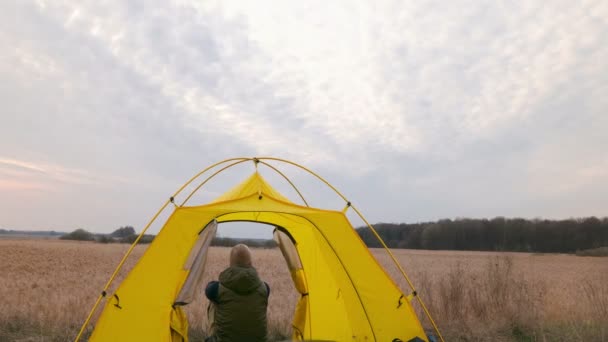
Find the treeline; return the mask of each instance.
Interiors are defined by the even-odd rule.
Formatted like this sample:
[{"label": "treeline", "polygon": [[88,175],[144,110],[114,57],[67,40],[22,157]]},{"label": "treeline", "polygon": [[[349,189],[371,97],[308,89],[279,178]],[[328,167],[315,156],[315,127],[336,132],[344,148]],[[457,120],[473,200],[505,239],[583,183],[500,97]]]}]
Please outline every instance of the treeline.
[{"label": "treeline", "polygon": [[58,237],[66,233],[63,232],[51,231],[25,231],[8,229],[0,229],[0,235],[10,235],[21,236],[44,237]]},{"label": "treeline", "polygon": [[[92,241],[102,243],[133,243],[136,239],[138,235],[133,227],[129,226],[121,227],[109,234],[104,234],[92,233],[86,230],[80,228],[66,234],[61,235],[60,239],[66,240],[87,241]],[[248,245],[249,247],[266,248],[273,248],[277,246],[276,242],[271,239],[258,239],[236,238],[222,237],[216,236],[212,241],[211,245],[216,246],[231,247],[241,243]],[[151,243],[155,237],[155,235],[144,234],[138,243]]]},{"label": "treeline", "polygon": [[275,241],[271,239],[253,239],[239,238],[219,237],[215,236],[211,243],[212,246],[232,247],[236,245],[241,243],[246,245],[250,247],[259,248],[273,248],[278,246]]},{"label": "treeline", "polygon": [[[67,234],[58,237],[63,240],[89,241],[93,241],[101,243],[132,243],[137,239],[138,235],[133,227],[129,226],[125,226],[117,229],[113,232],[109,234],[92,233],[84,229],[79,228]],[[146,234],[137,243],[151,243],[155,236]]]},{"label": "treeline", "polygon": [[[396,224],[380,223],[373,226],[390,248],[397,248],[443,250],[507,251],[561,253],[572,253],[578,251],[608,246],[608,218],[599,219],[595,217],[561,220],[544,220],[538,219],[530,220],[519,218],[508,219],[501,217],[491,219],[460,219],[452,220],[448,219],[431,222],[408,224]],[[370,247],[381,247],[379,241],[367,227],[360,227],[357,231],[365,243]]]}]

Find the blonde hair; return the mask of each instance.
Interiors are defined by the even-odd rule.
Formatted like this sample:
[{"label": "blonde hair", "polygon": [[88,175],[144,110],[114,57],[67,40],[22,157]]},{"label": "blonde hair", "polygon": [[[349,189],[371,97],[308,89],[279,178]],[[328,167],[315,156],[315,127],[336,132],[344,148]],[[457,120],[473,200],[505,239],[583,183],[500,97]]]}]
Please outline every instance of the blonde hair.
[{"label": "blonde hair", "polygon": [[252,267],[252,262],[251,253],[248,247],[244,244],[238,244],[231,249],[230,256],[230,266],[247,267]]}]

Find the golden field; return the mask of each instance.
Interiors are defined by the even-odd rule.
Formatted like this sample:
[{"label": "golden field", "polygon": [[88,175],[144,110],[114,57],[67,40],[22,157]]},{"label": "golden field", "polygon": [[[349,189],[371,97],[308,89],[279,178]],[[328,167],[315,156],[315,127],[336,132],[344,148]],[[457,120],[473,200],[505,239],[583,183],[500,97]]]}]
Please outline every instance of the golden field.
[{"label": "golden field", "polygon": [[[581,257],[561,254],[547,254],[395,250],[394,254],[403,266],[436,320],[447,341],[608,341],[608,258]],[[121,244],[104,244],[50,240],[12,240],[0,240],[0,341],[64,341],[73,339],[108,278],[129,246]],[[271,287],[269,310],[269,327],[273,336],[278,339],[289,335],[292,312],[298,297],[294,289],[285,263],[278,249],[254,249],[254,263],[261,276]],[[187,308],[193,342],[204,338],[206,300],[201,289],[198,301]],[[211,248],[206,273],[207,280],[215,279],[227,264],[229,248]],[[374,254],[405,292],[410,292],[384,250],[373,250]],[[111,290],[116,286],[145,250],[146,246],[137,246]]]}]

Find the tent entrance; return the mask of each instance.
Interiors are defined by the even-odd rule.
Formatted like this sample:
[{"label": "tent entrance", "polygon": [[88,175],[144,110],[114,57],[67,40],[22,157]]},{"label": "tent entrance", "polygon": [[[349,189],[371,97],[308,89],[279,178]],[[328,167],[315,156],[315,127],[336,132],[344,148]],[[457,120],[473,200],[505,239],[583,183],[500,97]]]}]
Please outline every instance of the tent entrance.
[{"label": "tent entrance", "polygon": [[[251,247],[254,265],[260,274],[261,279],[269,284],[271,288],[271,296],[268,308],[269,322],[277,320],[286,316],[293,315],[290,332],[279,325],[278,334],[283,335],[288,334],[303,337],[308,305],[306,280],[301,260],[296,248],[296,241],[285,228],[273,226],[269,223],[246,221],[224,221],[220,223],[214,219],[202,229],[183,267],[183,271],[188,271],[188,275],[175,301],[174,306],[186,306],[191,303],[195,305],[204,305],[200,298],[195,298],[195,293],[200,294],[209,280],[217,280],[220,272],[229,264],[229,252],[222,247],[229,247],[238,243],[243,243]],[[284,280],[287,275],[282,272],[277,272],[277,268],[284,270],[279,254],[285,259],[289,274],[294,286],[289,286]],[[210,317],[201,317],[192,316],[189,321],[194,322]],[[187,309],[188,315],[202,311]],[[215,249],[210,248],[212,244],[217,245]]]}]

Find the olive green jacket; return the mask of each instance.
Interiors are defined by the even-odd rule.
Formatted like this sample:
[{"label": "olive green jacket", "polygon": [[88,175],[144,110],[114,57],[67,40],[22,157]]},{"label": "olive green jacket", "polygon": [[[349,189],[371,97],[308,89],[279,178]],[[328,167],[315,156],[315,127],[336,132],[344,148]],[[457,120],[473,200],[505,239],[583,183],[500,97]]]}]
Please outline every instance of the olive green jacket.
[{"label": "olive green jacket", "polygon": [[219,288],[215,312],[215,338],[218,342],[233,341],[267,341],[267,321],[266,317],[269,291],[266,284],[260,280],[256,270],[252,267],[246,268],[233,266],[226,269],[219,275]]}]

